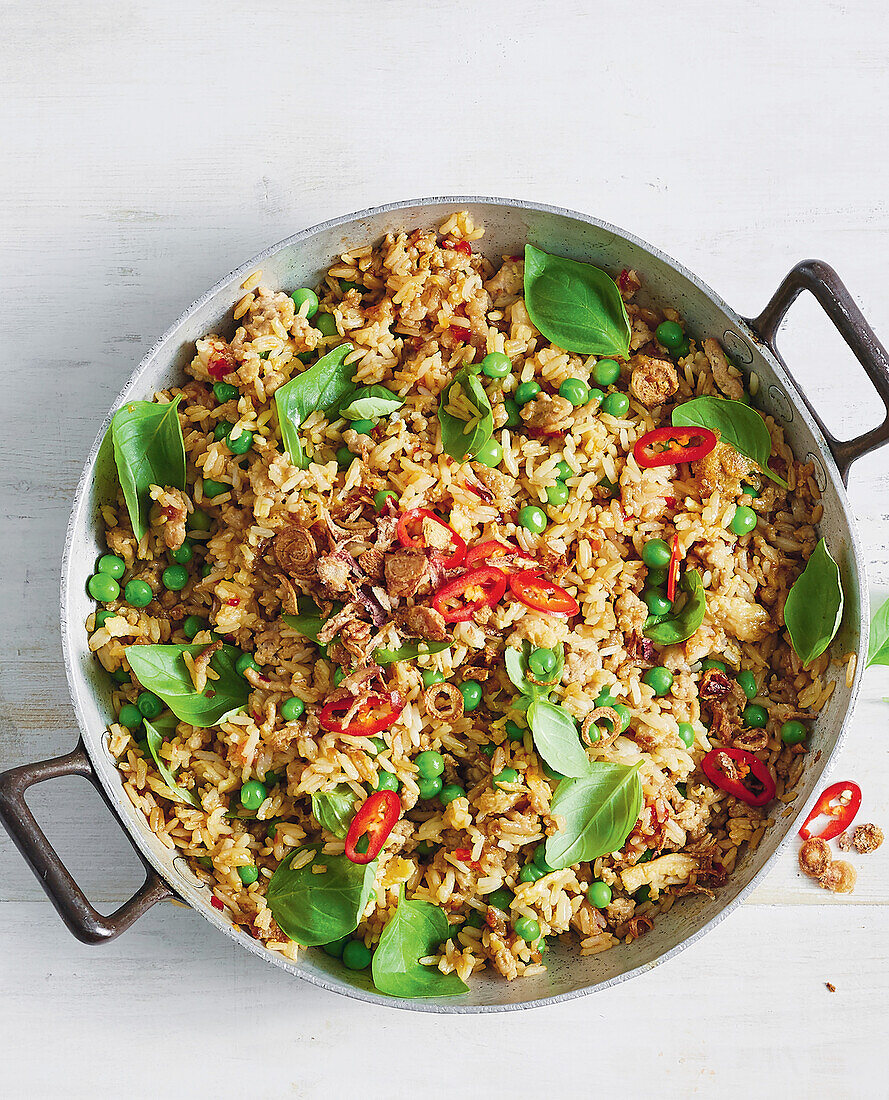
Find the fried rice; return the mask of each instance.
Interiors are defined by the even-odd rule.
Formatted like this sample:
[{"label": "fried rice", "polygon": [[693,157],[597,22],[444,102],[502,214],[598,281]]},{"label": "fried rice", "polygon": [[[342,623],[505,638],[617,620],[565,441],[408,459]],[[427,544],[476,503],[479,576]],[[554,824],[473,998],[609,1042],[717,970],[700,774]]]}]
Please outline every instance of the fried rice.
[{"label": "fried rice", "polygon": [[[319,316],[252,274],[234,311],[233,334],[200,338],[183,384],[153,395],[158,403],[182,397],[178,411],[187,457],[187,490],[155,485],[149,532],[137,543],[122,495],[101,508],[108,548],[126,562],[126,578],[147,581],[155,598],[141,610],[117,599],[87,621],[91,649],[107,671],[128,670],[125,649],[133,644],[186,642],[185,615],[207,620],[193,641],[209,645],[218,634],[255,657],[248,707],[206,730],[180,721],[159,751],[178,784],[195,794],[199,808],[174,802],[139,734],[114,721],[107,740],[129,797],[164,844],[184,856],[230,920],[275,951],[294,959],[300,948],[279,929],[265,900],[269,879],[284,858],[310,843],[338,855],[345,842],[322,830],[312,813],[311,795],[345,785],[363,800],[387,771],[398,780],[402,814],[379,857],[374,890],[355,935],[372,948],[394,911],[400,891],[443,908],[453,931],[433,960],[441,971],[467,977],[488,966],[507,979],[542,972],[547,937],[567,935],[584,956],[642,936],[682,894],[719,890],[745,846],[756,847],[781,801],[792,801],[807,750],[781,742],[782,722],[815,716],[831,695],[828,652],[804,670],[783,632],[783,601],[815,546],[822,509],[812,467],[796,460],[771,416],[772,464],[787,480],[788,491],[731,461],[641,469],[632,455],[635,441],[668,420],[672,404],[702,395],[742,396],[742,379],[715,341],[693,338],[675,365],[677,388],[665,403],[650,365],[669,358],[654,334],[662,320],[683,321],[668,304],[647,303],[640,273],[624,270],[617,281],[632,325],[631,356],[611,390],[629,395],[626,415],[608,415],[594,402],[564,409],[553,396],[568,377],[590,382],[597,358],[568,353],[548,342],[532,323],[523,298],[523,264],[517,255],[492,264],[474,245],[484,234],[462,211],[435,231],[410,229],[338,256],[318,290]],[[393,490],[395,510],[438,509],[467,544],[493,539],[517,546],[575,596],[582,612],[573,619],[548,615],[510,599],[448,629],[449,646],[439,653],[388,666],[381,674],[406,705],[378,752],[363,739],[321,729],[317,712],[335,689],[334,673],[373,664],[371,644],[396,648],[409,638],[393,612],[374,635],[359,612],[321,649],[282,619],[301,593],[340,598],[316,565],[345,536],[372,550],[391,505],[378,512],[373,494]],[[631,712],[630,727],[590,758],[642,766],[643,811],[620,851],[524,882],[519,875],[538,845],[561,826],[549,810],[555,787],[526,730],[522,741],[507,737],[506,722],[525,723],[503,665],[503,648],[524,640],[538,647],[564,646],[564,673],[552,696],[582,723],[606,689]],[[297,469],[284,451],[273,395],[289,378],[347,338],[356,383],[383,383],[405,403],[366,434],[314,411],[300,429],[311,464]],[[436,412],[442,390],[462,366],[495,351],[507,354],[513,367],[492,407],[501,465],[456,461],[443,452]],[[686,562],[700,571],[707,594],[707,617],[691,638],[655,653],[643,637],[644,543],[675,536]],[[697,765],[714,744],[750,748],[773,774],[778,802],[756,809],[708,783]],[[769,704],[766,728],[749,730],[735,707],[708,702],[703,661],[711,657],[755,676],[758,702]],[[425,669],[452,684],[476,680],[484,691],[481,706],[443,722],[421,676]],[[416,757],[430,748],[443,754],[445,781],[466,791],[446,806],[420,798]],[[285,574],[275,537],[295,527],[313,533],[316,553],[302,573]],[[196,553],[183,590],[166,592],[159,576],[187,528]],[[535,380],[542,396],[522,407],[523,423],[509,427],[505,398]],[[213,432],[223,420],[253,434],[249,452],[235,456]],[[249,818],[238,808],[241,785],[271,777],[265,800]],[[674,674],[672,691],[658,697],[642,678],[658,662]],[[222,357],[238,395],[219,402],[210,367]],[[539,535],[522,527],[517,514],[526,504],[544,508],[549,522]],[[730,524],[739,504],[756,512],[756,529],[738,537]],[[547,501],[561,462],[570,467],[565,504]],[[140,693],[135,681],[114,685],[115,714]],[[528,943],[513,928],[520,916],[538,921],[542,938]],[[597,909],[587,895],[594,880],[610,886],[611,902]],[[294,695],[307,704],[299,720],[284,721],[281,704]],[[504,886],[514,894],[507,913],[485,901]],[[209,531],[188,526],[195,509],[211,517]],[[418,593],[389,601],[404,608],[427,601]],[[224,486],[211,500],[203,494],[205,478]],[[491,783],[506,767],[516,770],[515,782]],[[680,738],[680,722],[695,729],[690,747]],[[244,886],[238,871],[256,867],[256,881]],[[332,315],[324,336],[316,323],[321,314]]]}]

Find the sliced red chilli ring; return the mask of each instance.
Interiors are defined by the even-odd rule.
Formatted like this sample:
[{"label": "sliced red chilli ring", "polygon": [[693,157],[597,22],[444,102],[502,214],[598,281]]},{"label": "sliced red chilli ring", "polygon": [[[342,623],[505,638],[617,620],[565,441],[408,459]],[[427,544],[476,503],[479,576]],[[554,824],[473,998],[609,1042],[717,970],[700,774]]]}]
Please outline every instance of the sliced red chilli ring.
[{"label": "sliced red chilli ring", "polygon": [[374,692],[365,698],[347,724],[343,722],[349,711],[355,706],[356,699],[347,696],[339,699],[328,701],[322,709],[319,716],[320,725],[327,731],[350,736],[373,736],[392,726],[405,708],[397,692],[386,693]]},{"label": "sliced red chilli ring", "polygon": [[533,570],[525,570],[509,576],[510,591],[519,601],[529,608],[547,613],[570,616],[579,613],[580,608],[577,600],[563,588]]},{"label": "sliced red chilli ring", "polygon": [[764,806],[775,797],[776,785],[766,765],[749,751],[735,748],[716,748],[709,751],[701,761],[701,768],[708,780],[715,786],[751,806],[757,807]]},{"label": "sliced red chilli ring", "polygon": [[680,427],[664,426],[653,430],[642,436],[634,446],[634,456],[639,466],[645,468],[652,468],[666,465],[699,461],[716,448],[717,436],[710,429],[695,427]]},{"label": "sliced red chilli ring", "polygon": [[[862,798],[861,789],[855,782],[845,781],[832,784],[821,794],[799,831],[799,835],[805,840],[814,836],[826,840],[833,839],[848,828],[858,813]],[[812,822],[823,815],[831,819],[821,832],[814,833],[809,827]]]},{"label": "sliced red chilli ring", "polygon": [[441,613],[446,622],[457,622],[470,620],[475,612],[482,608],[496,604],[505,593],[507,581],[506,575],[500,570],[492,566],[483,566],[464,573],[443,585],[435,594],[432,601],[433,608]]},{"label": "sliced red chilli ring", "polygon": [[[383,790],[370,795],[358,810],[349,827],[345,840],[345,855],[352,862],[361,865],[369,864],[378,856],[390,834],[401,813],[401,802],[397,794],[390,790]],[[362,838],[366,838],[365,844],[361,844]],[[360,845],[364,851],[358,851]]]},{"label": "sliced red chilli ring", "polygon": [[430,510],[425,508],[416,508],[403,513],[399,518],[397,529],[397,536],[402,546],[413,549],[427,549],[426,541],[423,532],[424,521],[430,521],[442,527],[448,534],[453,550],[449,555],[437,548],[431,548],[439,565],[445,569],[453,569],[462,564],[466,554],[466,545],[464,540],[455,532],[451,526]]}]

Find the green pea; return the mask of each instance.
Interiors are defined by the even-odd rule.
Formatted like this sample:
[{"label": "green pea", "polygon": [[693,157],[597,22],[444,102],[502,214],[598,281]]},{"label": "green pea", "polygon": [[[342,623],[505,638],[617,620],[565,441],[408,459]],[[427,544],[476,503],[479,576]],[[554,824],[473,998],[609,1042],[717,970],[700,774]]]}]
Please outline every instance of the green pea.
[{"label": "green pea", "polygon": [[510,358],[505,353],[499,352],[491,352],[484,357],[481,362],[481,371],[487,376],[493,379],[502,379],[506,377],[511,373],[512,365]]},{"label": "green pea", "polygon": [[539,534],[543,532],[547,525],[547,519],[546,515],[542,509],[535,505],[526,505],[519,512],[519,521],[522,527],[530,532]]},{"label": "green pea", "polygon": [[552,485],[546,488],[547,503],[555,507],[561,507],[565,505],[569,499],[570,493],[569,487],[563,481],[557,481]]},{"label": "green pea", "polygon": [[442,755],[436,751],[432,750],[426,750],[418,755],[415,762],[417,766],[419,775],[424,779],[433,778],[441,775],[444,769],[444,760]]},{"label": "green pea", "polygon": [[211,563],[205,561],[201,566],[200,571],[201,577],[205,578],[209,576],[213,570],[213,567]]},{"label": "green pea", "polygon": [[124,591],[124,596],[127,603],[134,607],[139,608],[147,606],[154,599],[154,594],[148,582],[140,579],[132,579],[126,585]]},{"label": "green pea", "polygon": [[483,897],[484,902],[489,906],[497,909],[508,914],[510,905],[514,898],[513,892],[504,886]]},{"label": "green pea", "polygon": [[187,525],[191,530],[205,532],[210,530],[212,523],[212,519],[209,514],[200,509],[195,509],[188,518]]},{"label": "green pea", "polygon": [[751,670],[741,670],[737,675],[736,679],[748,700],[754,699],[757,694],[757,687],[755,675]]},{"label": "green pea", "polygon": [[506,785],[517,783],[520,778],[518,771],[512,768],[505,768],[492,778],[492,782],[495,787],[500,787]]},{"label": "green pea", "polygon": [[535,865],[546,873],[551,873],[554,869],[547,861],[545,855],[546,842],[544,841],[537,845],[533,854],[532,860]]},{"label": "green pea", "polygon": [[252,669],[259,673],[259,667],[251,653],[242,653],[237,659],[235,665],[236,670],[241,676],[245,676],[247,670]]},{"label": "green pea", "polygon": [[226,442],[227,447],[232,454],[240,456],[247,453],[251,448],[253,441],[253,434],[249,431],[242,429],[237,437],[229,436]]},{"label": "green pea", "polygon": [[281,781],[281,777],[277,772],[270,770],[265,773],[263,781],[268,789],[271,789],[278,785]]},{"label": "green pea", "polygon": [[474,461],[480,462],[486,466],[492,468],[499,466],[502,460],[503,456],[502,446],[496,439],[492,437],[482,446],[474,457]]},{"label": "green pea", "polygon": [[731,530],[737,535],[741,536],[749,533],[756,527],[757,521],[757,515],[751,508],[742,505],[737,507],[730,524]]},{"label": "green pea", "polygon": [[658,325],[655,333],[657,340],[661,345],[669,350],[674,350],[682,345],[685,339],[685,335],[680,325],[676,322],[667,320]]},{"label": "green pea", "polygon": [[386,500],[390,499],[397,504],[399,497],[395,491],[391,490],[378,490],[374,495],[374,503],[377,511],[381,511],[385,505]]},{"label": "green pea", "polygon": [[587,403],[589,399],[589,388],[586,383],[580,379],[574,378],[568,378],[563,381],[558,389],[559,396],[568,401],[575,406],[581,406]]},{"label": "green pea", "polygon": [[281,706],[281,716],[287,722],[298,720],[304,712],[305,708],[304,702],[300,697],[292,696],[284,701]]},{"label": "green pea", "polygon": [[601,405],[602,412],[616,418],[622,418],[628,412],[630,405],[629,397],[625,394],[620,392],[613,392],[606,395]]},{"label": "green pea", "polygon": [[536,677],[543,679],[552,672],[555,668],[557,661],[556,655],[552,650],[543,648],[537,648],[532,650],[528,660],[530,669]]},{"label": "green pea", "polygon": [[[620,728],[619,732],[623,732],[629,727],[632,716],[628,707],[624,704],[618,702],[613,704],[612,708],[617,712],[620,717]],[[603,722],[610,727],[611,723],[609,719],[603,719]]]},{"label": "green pea", "polygon": [[318,312],[314,319],[314,327],[324,336],[331,336],[338,334],[338,329],[336,319],[332,313],[322,312]]},{"label": "green pea", "polygon": [[139,694],[136,703],[137,708],[144,718],[152,720],[160,716],[164,709],[164,705],[161,699],[156,695],[147,691]]},{"label": "green pea", "polygon": [[478,910],[472,909],[466,919],[465,924],[466,926],[479,929],[486,926],[486,922],[484,916]]},{"label": "green pea", "polygon": [[606,395],[603,390],[595,387],[590,389],[589,394],[589,401],[600,406]]},{"label": "green pea", "polygon": [[719,671],[723,673],[727,673],[727,667],[724,663],[717,660],[707,658],[709,659],[702,660],[702,670],[706,671],[711,670]]},{"label": "green pea", "polygon": [[690,749],[694,743],[695,737],[694,729],[691,723],[685,722],[680,722],[678,726],[679,735],[685,747]]},{"label": "green pea", "polygon": [[115,578],[104,572],[99,572],[91,576],[87,584],[87,589],[90,595],[99,602],[111,602],[117,599],[120,593],[120,586]]},{"label": "green pea", "polygon": [[229,383],[221,382],[216,382],[213,386],[214,395],[217,401],[221,404],[235,399],[239,396],[239,392],[237,388]]},{"label": "green pea", "polygon": [[424,669],[421,673],[421,678],[424,685],[427,688],[439,683],[444,682],[445,678],[443,673],[435,669]]},{"label": "green pea", "polygon": [[367,289],[360,283],[341,278],[338,281],[341,292],[345,294],[354,289],[362,293]]},{"label": "green pea", "polygon": [[342,468],[348,468],[351,464],[355,457],[355,455],[348,447],[344,445],[337,450],[335,455],[338,465]]},{"label": "green pea", "polygon": [[560,460],[556,468],[556,476],[559,481],[564,481],[573,476],[574,476],[574,469],[564,460]]},{"label": "green pea", "polygon": [[659,616],[668,614],[672,607],[672,602],[661,592],[653,588],[647,588],[642,592],[642,597],[648,608],[650,615]]},{"label": "green pea", "polygon": [[259,876],[259,869],[254,865],[246,865],[238,867],[237,871],[240,879],[243,885],[248,887],[256,882]]},{"label": "green pea", "polygon": [[313,318],[318,311],[319,305],[319,300],[317,295],[311,288],[298,288],[291,296],[298,314],[306,302],[309,308],[303,314],[308,318]]},{"label": "green pea", "polygon": [[341,958],[345,947],[350,940],[349,935],[322,946],[322,950],[329,956],[333,958]]},{"label": "green pea", "polygon": [[757,704],[749,703],[744,709],[742,713],[742,719],[748,727],[755,728],[763,728],[767,725],[769,716],[766,708]]},{"label": "green pea", "polygon": [[130,730],[135,730],[142,726],[143,716],[138,707],[132,704],[126,704],[122,706],[118,715],[118,723]]},{"label": "green pea", "polygon": [[281,822],[274,820],[268,822],[266,830],[266,836],[274,841],[277,830],[277,826]]},{"label": "green pea", "polygon": [[684,358],[690,354],[690,342],[687,337],[682,342],[674,351],[674,356],[678,359]]},{"label": "green pea", "polygon": [[611,903],[612,897],[612,889],[608,884],[600,880],[596,880],[591,883],[587,892],[587,897],[591,905],[599,910],[605,908]]},{"label": "green pea", "polygon": [[656,666],[645,673],[643,677],[643,682],[651,688],[656,696],[663,696],[669,693],[673,684],[673,675],[670,670],[662,666]]},{"label": "green pea", "polygon": [[752,484],[746,483],[742,483],[741,487],[742,493],[746,494],[755,499],[759,497],[761,490]]},{"label": "green pea", "polygon": [[597,743],[601,739],[602,731],[597,726],[593,725],[589,729],[587,733],[587,738],[590,743],[593,744]]},{"label": "green pea", "polygon": [[612,707],[616,700],[616,696],[614,695],[612,686],[605,686],[600,689],[599,693],[594,704],[598,707]]},{"label": "green pea", "polygon": [[482,690],[481,686],[477,681],[467,680],[459,685],[460,692],[463,697],[465,711],[471,711],[477,708],[482,699]]},{"label": "green pea", "polygon": [[186,636],[189,640],[193,639],[197,633],[207,628],[208,624],[205,620],[195,615],[190,615],[183,621],[182,628]]},{"label": "green pea", "polygon": [[504,397],[503,402],[504,409],[506,413],[507,418],[504,426],[512,428],[519,426],[522,423],[517,403],[512,398]]},{"label": "green pea", "polygon": [[385,740],[379,737],[367,737],[364,742],[365,750],[374,754],[377,755],[386,750],[387,746]]},{"label": "green pea", "polygon": [[652,588],[662,587],[665,583],[667,579],[667,568],[648,568],[646,575],[647,585]]},{"label": "green pea", "polygon": [[234,426],[231,422],[222,420],[215,427],[213,434],[214,441],[219,442],[226,438]]},{"label": "green pea", "polygon": [[537,397],[541,390],[540,385],[535,381],[528,381],[520,383],[515,392],[514,400],[518,406],[522,406]]},{"label": "green pea", "polygon": [[353,939],[345,944],[342,954],[342,962],[350,970],[359,971],[367,969],[371,964],[373,953],[362,941]]},{"label": "green pea", "polygon": [[188,564],[192,560],[194,553],[191,543],[185,540],[180,547],[170,550],[169,555],[173,562],[180,565]]},{"label": "green pea", "polygon": [[427,777],[418,779],[419,797],[424,800],[434,798],[437,794],[440,798],[443,791],[443,782],[440,776]]},{"label": "green pea", "polygon": [[479,751],[490,760],[492,758],[497,746],[493,743],[486,743],[486,744],[479,746]]},{"label": "green pea", "polygon": [[131,674],[122,667],[115,670],[112,674],[112,679],[119,684],[126,684],[132,682]]},{"label": "green pea", "polygon": [[525,730],[512,720],[508,720],[505,725],[505,730],[509,741],[516,742],[520,742],[524,740]]},{"label": "green pea", "polygon": [[97,629],[104,625],[108,619],[115,616],[117,612],[105,609],[100,609],[95,612],[95,616],[94,620],[96,629]]},{"label": "green pea", "polygon": [[401,788],[401,783],[393,773],[384,769],[380,769],[374,789],[376,791],[390,790],[396,792]]},{"label": "green pea", "polygon": [[267,790],[264,784],[256,780],[250,780],[243,784],[240,790],[240,802],[242,807],[249,810],[257,810],[261,807],[267,796]]},{"label": "green pea", "polygon": [[443,806],[448,806],[453,801],[459,798],[465,798],[466,794],[465,790],[457,784],[450,784],[442,788],[439,793],[439,800]]},{"label": "green pea", "polygon": [[799,720],[789,720],[782,725],[781,730],[781,737],[783,742],[788,745],[793,745],[798,744],[805,740],[808,734],[806,727]]},{"label": "green pea", "polygon": [[435,845],[428,841],[422,841],[417,844],[416,849],[417,854],[424,858],[426,858],[432,854],[435,849]]},{"label": "green pea", "polygon": [[526,883],[536,881],[543,877],[547,872],[532,863],[528,863],[522,868],[519,874],[519,880]]},{"label": "green pea", "polygon": [[232,486],[229,484],[210,479],[203,479],[202,484],[204,496],[210,499],[213,499],[221,495],[231,492]]},{"label": "green pea", "polygon": [[106,574],[116,580],[120,580],[124,574],[126,566],[124,561],[116,555],[108,553],[101,556],[97,564],[97,573]]},{"label": "green pea", "polygon": [[360,419],[352,421],[351,426],[354,431],[360,435],[369,435],[372,433],[374,426],[373,421],[369,419]]},{"label": "green pea", "polygon": [[184,565],[176,564],[170,566],[163,571],[161,579],[165,587],[169,590],[174,591],[178,591],[185,587],[189,579],[188,569]]},{"label": "green pea", "polygon": [[650,569],[664,568],[669,565],[672,554],[671,548],[665,540],[655,538],[647,541],[644,545],[642,551],[642,559],[645,565]]},{"label": "green pea", "polygon": [[532,942],[538,939],[541,934],[540,924],[535,920],[529,917],[521,916],[516,919],[513,926],[515,931],[518,936],[527,942]]},{"label": "green pea", "polygon": [[602,359],[597,362],[593,369],[593,380],[601,387],[607,387],[616,383],[620,376],[620,366],[615,360],[609,359]]}]

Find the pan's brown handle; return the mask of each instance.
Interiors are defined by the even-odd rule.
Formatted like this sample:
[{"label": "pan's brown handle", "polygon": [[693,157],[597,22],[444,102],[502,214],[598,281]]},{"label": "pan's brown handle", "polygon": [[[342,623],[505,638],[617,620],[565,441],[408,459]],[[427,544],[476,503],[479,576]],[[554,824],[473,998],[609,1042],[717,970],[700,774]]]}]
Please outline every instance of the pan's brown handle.
[{"label": "pan's brown handle", "polygon": [[174,897],[173,893],[137,850],[147,870],[146,880],[137,893],[107,917],[99,913],[89,902],[47,839],[25,801],[25,793],[31,785],[64,776],[77,775],[88,779],[108,802],[81,741],[75,750],[67,755],[14,768],[0,775],[0,820],[29,864],[55,907],[73,934],[84,943],[95,944],[108,942],[125,930],[157,902]]},{"label": "pan's brown handle", "polygon": [[803,399],[823,432],[845,484],[851,465],[856,459],[889,441],[889,355],[834,270],[822,260],[804,260],[796,265],[787,275],[763,311],[748,322],[758,336],[784,364],[776,346],[777,332],[791,305],[802,290],[808,290],[819,302],[863,367],[884,404],[886,415],[879,426],[850,440],[838,440],[824,425],[819,415],[803,393]]}]

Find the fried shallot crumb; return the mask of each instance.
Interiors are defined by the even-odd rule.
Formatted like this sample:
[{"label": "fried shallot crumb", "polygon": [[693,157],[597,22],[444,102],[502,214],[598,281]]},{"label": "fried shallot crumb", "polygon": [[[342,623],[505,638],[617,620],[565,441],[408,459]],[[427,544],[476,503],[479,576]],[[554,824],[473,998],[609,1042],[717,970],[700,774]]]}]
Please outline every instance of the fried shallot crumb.
[{"label": "fried shallot crumb", "polygon": [[851,893],[855,884],[857,875],[853,866],[844,860],[831,861],[829,867],[818,877],[819,885],[832,892],[841,893]]},{"label": "fried shallot crumb", "polygon": [[873,823],[866,823],[855,827],[852,836],[852,845],[858,853],[863,854],[875,851],[883,843],[884,837],[883,831]]},{"label": "fried shallot crumb", "polygon": [[834,993],[836,992],[836,987],[830,982],[825,982],[826,987],[829,992]]},{"label": "fried shallot crumb", "polygon": [[800,868],[805,874],[817,879],[828,870],[831,862],[831,851],[826,841],[818,837],[813,837],[806,840],[800,848],[798,859]]}]

